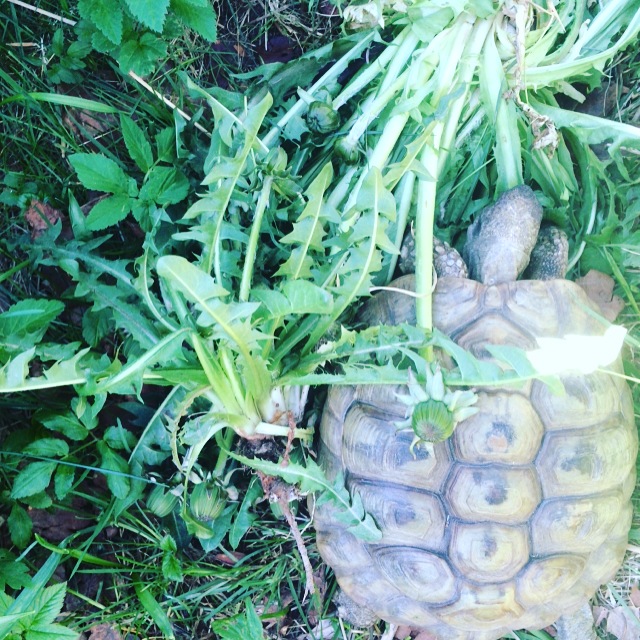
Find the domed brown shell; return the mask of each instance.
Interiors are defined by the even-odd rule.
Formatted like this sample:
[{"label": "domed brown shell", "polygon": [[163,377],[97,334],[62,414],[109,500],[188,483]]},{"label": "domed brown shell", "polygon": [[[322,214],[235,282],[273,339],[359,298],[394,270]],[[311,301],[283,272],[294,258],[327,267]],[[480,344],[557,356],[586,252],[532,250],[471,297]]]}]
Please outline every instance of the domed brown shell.
[{"label": "domed brown shell", "polygon": [[[321,422],[321,461],[330,478],[343,472],[350,492],[357,492],[382,532],[382,540],[369,544],[355,537],[334,517],[330,503],[317,507],[315,515],[318,548],[349,597],[388,621],[430,631],[438,640],[494,640],[514,629],[539,629],[578,609],[601,584],[611,579],[623,558],[631,521],[631,502],[638,442],[630,390],[622,378],[600,373],[563,377],[566,395],[554,395],[545,384],[536,380],[520,390],[497,388],[479,390],[478,413],[459,424],[449,440],[435,445],[431,453],[421,446],[409,451],[413,434],[394,425],[405,417],[405,407],[396,397],[407,390],[392,386],[335,387],[331,389]],[[604,327],[588,312],[593,306],[578,286],[565,280],[512,282],[489,287],[467,279],[441,278],[434,294],[434,325],[482,359],[488,356],[486,343],[508,344],[528,349],[536,346],[536,337],[561,337],[568,334],[601,335]],[[393,324],[416,321],[413,298],[385,291],[371,300],[362,313],[367,322]],[[413,288],[412,275],[395,282],[396,287]]]}]

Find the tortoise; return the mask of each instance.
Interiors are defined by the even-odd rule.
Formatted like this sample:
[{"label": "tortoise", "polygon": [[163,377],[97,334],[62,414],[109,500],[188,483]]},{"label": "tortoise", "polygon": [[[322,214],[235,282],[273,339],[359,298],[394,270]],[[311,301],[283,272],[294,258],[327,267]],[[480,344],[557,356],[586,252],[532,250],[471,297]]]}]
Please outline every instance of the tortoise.
[{"label": "tortoise", "polygon": [[[622,377],[600,372],[562,375],[565,395],[555,395],[544,381],[532,380],[522,388],[485,388],[477,391],[477,412],[459,423],[449,439],[410,451],[413,433],[398,426],[406,417],[406,386],[376,385],[330,388],[321,421],[319,456],[329,478],[343,477],[352,495],[357,494],[383,534],[380,540],[370,543],[354,536],[338,518],[331,503],[317,505],[314,516],[318,547],[349,601],[387,621],[430,632],[437,640],[494,640],[516,629],[541,629],[582,609],[600,585],[611,579],[623,560],[630,527],[638,440],[630,391]],[[565,279],[567,241],[555,230],[542,227],[542,248],[528,271],[532,280],[515,280],[528,264],[543,214],[531,188],[522,185],[504,194],[493,206],[484,209],[469,229],[464,253],[472,279],[447,275],[439,278],[433,295],[434,325],[479,358],[489,358],[486,344],[511,345],[530,350],[541,337],[561,338],[569,334],[602,335],[605,329],[593,312],[598,310],[577,285]],[[366,302],[360,316],[369,324],[415,323],[415,298],[384,290]],[[414,288],[414,275],[406,275],[393,282],[395,288]],[[565,253],[560,260],[543,256],[545,246]],[[586,640],[587,631],[569,636]],[[621,371],[620,358],[609,369]]]}]

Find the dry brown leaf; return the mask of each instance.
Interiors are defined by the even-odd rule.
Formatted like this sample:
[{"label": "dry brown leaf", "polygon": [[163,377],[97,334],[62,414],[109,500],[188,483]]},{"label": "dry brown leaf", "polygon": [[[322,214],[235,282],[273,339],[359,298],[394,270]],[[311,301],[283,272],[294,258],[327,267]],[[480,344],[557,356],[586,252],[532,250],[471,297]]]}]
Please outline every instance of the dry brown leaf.
[{"label": "dry brown leaf", "polygon": [[640,640],[640,622],[638,618],[638,608],[634,607],[624,607],[620,606],[612,609],[607,616],[607,621],[606,630],[613,635],[619,640]]},{"label": "dry brown leaf", "polygon": [[613,291],[615,284],[614,280],[608,275],[593,269],[575,282],[584,290],[588,297],[600,307],[603,316],[611,322],[615,321],[617,317],[624,307],[624,302],[622,298],[613,295]]},{"label": "dry brown leaf", "polygon": [[25,219],[31,230],[31,235],[34,239],[39,236],[63,217],[60,211],[47,204],[34,199],[24,215]]},{"label": "dry brown leaf", "polygon": [[629,596],[631,603],[636,607],[640,607],[640,590],[637,584],[633,584]]},{"label": "dry brown leaf", "polygon": [[90,634],[88,640],[122,640],[121,634],[114,628],[107,624],[101,624],[90,628]]}]

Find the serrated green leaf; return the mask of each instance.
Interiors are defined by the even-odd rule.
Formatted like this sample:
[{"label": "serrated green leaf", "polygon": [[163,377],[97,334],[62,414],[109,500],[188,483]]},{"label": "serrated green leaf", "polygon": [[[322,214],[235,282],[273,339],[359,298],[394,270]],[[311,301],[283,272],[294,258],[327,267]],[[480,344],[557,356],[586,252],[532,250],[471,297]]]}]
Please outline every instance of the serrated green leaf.
[{"label": "serrated green leaf", "polygon": [[114,45],[119,45],[122,39],[123,27],[123,13],[119,4],[109,0],[78,0],[77,6],[80,16],[84,19],[92,23],[98,28],[102,35],[108,39]]},{"label": "serrated green leaf", "polygon": [[86,219],[86,228],[93,231],[101,231],[122,221],[132,211],[132,206],[135,201],[127,195],[119,194],[102,200],[92,207]]},{"label": "serrated green leaf", "polygon": [[286,280],[282,286],[282,292],[289,301],[291,310],[290,313],[298,314],[315,313],[322,314],[331,312],[333,308],[333,297],[329,292],[314,284],[305,280]]},{"label": "serrated green leaf", "polygon": [[213,8],[210,3],[196,2],[193,0],[171,0],[171,8],[175,15],[187,26],[209,41],[214,42],[217,38],[217,16]]},{"label": "serrated green leaf", "polygon": [[137,75],[145,76],[153,71],[158,60],[165,58],[167,55],[167,43],[162,39],[148,32],[142,35],[138,40],[129,40],[122,45],[117,56],[118,62],[123,72],[127,73],[133,70]]},{"label": "serrated green leaf", "polygon": [[114,451],[104,442],[101,441],[96,444],[101,457],[101,468],[108,472],[106,477],[109,488],[116,498],[123,499],[127,498],[131,489],[131,481],[128,476],[129,472],[129,466],[126,460],[120,455]]},{"label": "serrated green leaf", "polygon": [[43,412],[36,415],[41,424],[50,430],[58,432],[70,439],[76,441],[82,441],[88,436],[89,432],[88,430],[73,413],[69,412],[60,414],[56,413],[49,413]]},{"label": "serrated green leaf", "polygon": [[129,451],[136,445],[137,439],[133,433],[119,424],[118,426],[112,426],[107,428],[103,436],[103,439],[112,449]]},{"label": "serrated green leaf", "polygon": [[73,485],[75,475],[75,471],[73,467],[64,464],[60,464],[57,469],[54,478],[54,492],[57,499],[62,500],[67,496]]},{"label": "serrated green leaf", "polygon": [[135,183],[120,167],[116,162],[101,154],[76,153],[69,156],[69,161],[77,173],[80,181],[86,188],[121,195],[136,195]]},{"label": "serrated green leaf", "polygon": [[32,529],[32,521],[27,512],[21,505],[14,503],[7,521],[11,540],[15,546],[21,549],[25,548],[31,539]]},{"label": "serrated green leaf", "polygon": [[123,138],[129,154],[141,171],[147,173],[153,164],[153,154],[151,146],[143,130],[130,117],[123,114],[120,118],[121,129],[123,134]]},{"label": "serrated green leaf", "polygon": [[28,587],[31,583],[31,579],[28,568],[24,563],[17,560],[14,555],[4,549],[0,549],[0,591],[4,590],[7,585],[12,589],[19,589],[23,587]]},{"label": "serrated green leaf", "polygon": [[163,206],[180,202],[188,195],[190,186],[189,182],[182,172],[173,167],[168,167],[156,166],[149,172],[143,185],[140,191],[140,199],[153,202]]},{"label": "serrated green leaf", "polygon": [[36,596],[35,605],[36,613],[30,625],[34,627],[42,626],[50,624],[54,622],[57,616],[61,613],[66,591],[66,583],[62,582],[45,588]]},{"label": "serrated green leaf", "polygon": [[45,490],[49,484],[53,473],[58,462],[38,461],[29,464],[19,472],[14,481],[10,496],[15,499],[27,498]]},{"label": "serrated green leaf", "polygon": [[169,0],[123,0],[133,15],[140,23],[158,33],[162,32],[164,22],[169,4]]},{"label": "serrated green leaf", "polygon": [[10,359],[0,370],[0,388],[2,391],[9,392],[21,387],[29,374],[29,364],[35,353],[35,348],[31,348]]},{"label": "serrated green leaf", "polygon": [[42,438],[31,443],[24,448],[24,453],[42,457],[61,457],[67,455],[69,452],[69,446],[64,440],[53,438]]},{"label": "serrated green leaf", "polygon": [[50,324],[64,309],[64,303],[54,300],[46,300],[24,299],[12,305],[0,315],[0,331],[1,343],[5,344],[11,341],[13,336],[29,336],[34,344],[40,341]]},{"label": "serrated green leaf", "polygon": [[31,626],[25,635],[25,640],[75,640],[79,637],[79,633],[65,627],[60,624],[53,623],[46,625]]},{"label": "serrated green leaf", "polygon": [[209,300],[229,294],[224,288],[215,282],[214,278],[181,256],[162,256],[157,263],[157,273],[179,291],[184,294],[189,301],[197,302],[203,309]]}]

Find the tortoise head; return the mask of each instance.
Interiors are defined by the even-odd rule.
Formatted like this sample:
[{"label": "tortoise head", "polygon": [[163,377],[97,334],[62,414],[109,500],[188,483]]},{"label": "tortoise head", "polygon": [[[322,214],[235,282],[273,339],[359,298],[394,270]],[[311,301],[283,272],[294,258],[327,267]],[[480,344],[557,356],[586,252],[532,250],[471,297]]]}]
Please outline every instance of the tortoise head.
[{"label": "tortoise head", "polygon": [[533,191],[527,186],[521,185],[503,193],[494,204],[483,209],[468,230],[464,253],[469,269],[471,278],[489,285],[516,280],[529,263],[530,256],[536,241],[542,218],[542,209]]}]

